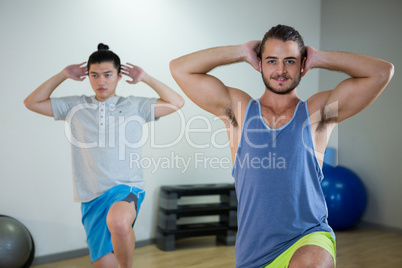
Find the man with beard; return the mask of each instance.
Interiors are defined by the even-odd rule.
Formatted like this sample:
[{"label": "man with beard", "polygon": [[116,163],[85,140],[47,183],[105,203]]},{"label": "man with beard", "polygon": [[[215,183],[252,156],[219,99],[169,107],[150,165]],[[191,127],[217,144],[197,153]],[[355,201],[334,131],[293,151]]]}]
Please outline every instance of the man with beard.
[{"label": "man with beard", "polygon": [[[238,201],[238,231],[235,250],[236,267],[336,267],[335,235],[327,221],[327,210],[324,196],[321,188],[323,157],[331,131],[337,124],[361,111],[374,101],[384,89],[393,76],[393,65],[382,60],[354,53],[319,51],[305,45],[301,36],[293,27],[278,25],[269,30],[261,41],[252,41],[242,45],[211,48],[193,53],[174,60],[170,64],[172,75],[188,97],[200,107],[221,118],[227,128],[233,163],[233,173]],[[261,74],[266,88],[259,99],[252,99],[246,92],[225,85],[215,77],[207,73],[216,67],[238,62],[247,62]],[[306,101],[300,100],[297,94],[297,87],[302,76],[314,68],[319,68],[346,73],[351,77],[341,82],[333,89],[316,93]],[[282,160],[280,165],[266,165],[267,156]]]}]

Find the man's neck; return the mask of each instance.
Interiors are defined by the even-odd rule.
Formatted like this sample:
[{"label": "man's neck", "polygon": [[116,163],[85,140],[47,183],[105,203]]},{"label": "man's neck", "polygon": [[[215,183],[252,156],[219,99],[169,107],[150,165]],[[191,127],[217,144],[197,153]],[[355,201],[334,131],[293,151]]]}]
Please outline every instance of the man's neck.
[{"label": "man's neck", "polygon": [[115,97],[118,95],[114,94],[106,97],[103,97],[95,95],[95,99],[100,102],[104,102],[109,99],[113,97]]},{"label": "man's neck", "polygon": [[297,104],[300,100],[300,99],[297,94],[296,89],[287,94],[278,94],[271,91],[267,89],[265,89],[265,93],[261,96],[259,100],[262,105],[269,107],[273,110],[279,112],[288,109],[289,107],[297,105]]}]

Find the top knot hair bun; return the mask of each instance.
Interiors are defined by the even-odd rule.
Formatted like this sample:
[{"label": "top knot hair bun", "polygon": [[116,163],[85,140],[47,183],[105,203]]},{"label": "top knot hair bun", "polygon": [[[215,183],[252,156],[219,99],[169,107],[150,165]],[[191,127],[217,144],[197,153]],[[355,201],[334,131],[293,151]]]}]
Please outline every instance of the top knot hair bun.
[{"label": "top knot hair bun", "polygon": [[89,58],[87,62],[87,68],[89,72],[89,70],[91,65],[94,64],[99,64],[105,62],[112,62],[114,67],[120,75],[121,69],[121,64],[120,59],[113,51],[109,50],[109,46],[106,45],[102,43],[99,43],[97,47],[99,49],[98,50],[92,53]]},{"label": "top knot hair bun", "polygon": [[98,46],[98,51],[101,50],[109,50],[109,46],[106,45],[102,43],[99,43]]}]

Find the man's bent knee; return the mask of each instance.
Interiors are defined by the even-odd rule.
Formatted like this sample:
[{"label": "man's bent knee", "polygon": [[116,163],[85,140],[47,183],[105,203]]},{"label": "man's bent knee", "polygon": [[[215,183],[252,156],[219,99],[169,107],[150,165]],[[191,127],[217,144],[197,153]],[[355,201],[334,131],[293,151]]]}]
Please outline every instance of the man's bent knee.
[{"label": "man's bent knee", "polygon": [[108,213],[106,221],[108,226],[109,230],[112,234],[121,235],[123,236],[132,231],[132,225],[136,217],[136,213],[135,209],[133,205],[126,202],[117,202],[111,207]]},{"label": "man's bent knee", "polygon": [[329,252],[323,248],[319,246],[311,245],[307,245],[299,248],[294,254],[291,259],[289,264],[289,268],[307,267],[328,268],[334,268],[334,262],[333,258]]}]

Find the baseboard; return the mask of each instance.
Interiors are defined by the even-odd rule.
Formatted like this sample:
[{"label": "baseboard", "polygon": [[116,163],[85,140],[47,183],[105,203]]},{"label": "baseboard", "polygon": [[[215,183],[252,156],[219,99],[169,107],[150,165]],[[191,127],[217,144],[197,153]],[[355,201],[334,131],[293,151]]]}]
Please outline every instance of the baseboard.
[{"label": "baseboard", "polygon": [[33,262],[32,265],[36,265],[54,262],[68,259],[81,257],[89,254],[89,252],[88,248],[81,248],[83,249],[78,249],[76,250],[58,253],[35,257]]},{"label": "baseboard", "polygon": [[[44,256],[35,257],[33,262],[32,265],[36,265],[54,262],[60,261],[68,259],[83,257],[84,256],[89,255],[89,251],[88,248],[81,248],[83,249],[78,249],[76,250],[58,253],[46,255]],[[138,248],[149,245],[154,244],[156,240],[154,239],[148,239],[146,240],[136,241],[136,248]]]},{"label": "baseboard", "polygon": [[154,238],[152,239],[143,240],[139,241],[136,241],[136,248],[138,248],[146,246],[153,244],[156,244],[156,239]]},{"label": "baseboard", "polygon": [[379,224],[363,221],[362,221],[357,225],[364,228],[366,228],[373,229],[386,232],[399,234],[402,235],[402,230],[401,228],[391,227]]},{"label": "baseboard", "polygon": [[[32,265],[36,265],[53,262],[74,258],[85,256],[89,254],[88,248],[81,249],[65,252],[36,257],[35,258]],[[386,226],[369,222],[362,221],[357,225],[360,227],[373,229],[386,232],[394,233],[402,235],[402,229],[393,227]],[[156,239],[155,238],[151,239],[144,240],[136,241],[136,248],[138,248],[156,243]]]}]

